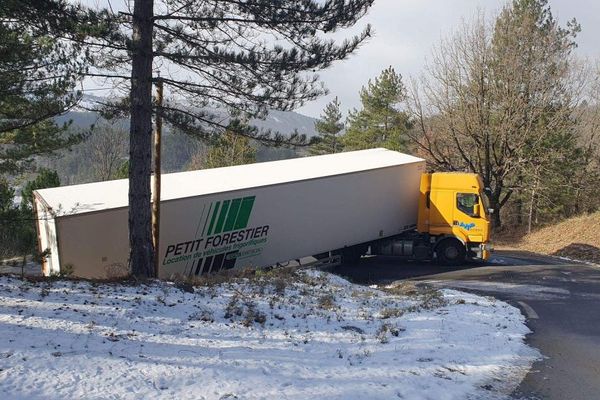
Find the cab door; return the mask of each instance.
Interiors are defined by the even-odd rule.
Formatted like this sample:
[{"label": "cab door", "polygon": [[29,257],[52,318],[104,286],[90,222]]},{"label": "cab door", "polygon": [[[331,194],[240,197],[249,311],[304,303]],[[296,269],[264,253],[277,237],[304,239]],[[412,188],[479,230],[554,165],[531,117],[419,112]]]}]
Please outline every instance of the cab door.
[{"label": "cab door", "polygon": [[430,193],[429,210],[429,228],[428,233],[434,236],[453,234],[453,224],[455,204],[455,193],[450,190],[435,190]]},{"label": "cab door", "polygon": [[462,239],[466,242],[475,242],[480,243],[484,241],[484,226],[486,220],[483,214],[480,197],[478,193],[464,192],[455,192],[455,204],[453,226],[453,231],[454,235]]}]

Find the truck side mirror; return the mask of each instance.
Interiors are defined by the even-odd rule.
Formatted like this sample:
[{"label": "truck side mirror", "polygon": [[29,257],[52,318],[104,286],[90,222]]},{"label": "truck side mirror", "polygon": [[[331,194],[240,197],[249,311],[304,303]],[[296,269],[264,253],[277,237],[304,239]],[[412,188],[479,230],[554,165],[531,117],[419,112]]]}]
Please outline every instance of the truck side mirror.
[{"label": "truck side mirror", "polygon": [[480,204],[474,204],[473,209],[473,216],[476,217],[480,217],[481,213]]}]

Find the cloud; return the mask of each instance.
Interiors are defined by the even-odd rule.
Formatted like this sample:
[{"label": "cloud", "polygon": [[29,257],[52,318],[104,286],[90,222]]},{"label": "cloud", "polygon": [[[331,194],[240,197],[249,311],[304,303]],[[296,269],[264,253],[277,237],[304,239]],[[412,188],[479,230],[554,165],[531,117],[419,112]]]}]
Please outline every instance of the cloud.
[{"label": "cloud", "polygon": [[[320,77],[331,93],[304,106],[296,111],[316,118],[327,103],[337,95],[345,111],[360,107],[359,92],[369,79],[375,77],[385,68],[391,65],[404,77],[406,84],[410,76],[418,76],[423,69],[426,59],[431,53],[432,47],[438,44],[441,38],[446,37],[454,31],[462,22],[471,18],[480,10],[489,16],[495,15],[506,2],[498,0],[377,0],[367,15],[352,29],[336,34],[336,38],[346,37],[358,32],[368,23],[372,24],[375,34],[367,43],[348,59],[338,62],[328,69],[320,73]],[[580,0],[550,0],[550,5],[554,14],[562,25],[575,16],[581,24],[583,29],[578,38],[579,47],[578,52],[581,56],[598,57],[600,52],[596,39],[600,34],[600,1]]]},{"label": "cloud", "polygon": [[[366,16],[353,28],[336,33],[333,37],[340,40],[359,33],[367,23],[371,24],[375,32],[371,39],[346,60],[338,62],[326,70],[319,73],[321,79],[329,90],[330,94],[301,107],[298,112],[315,117],[319,116],[325,105],[337,95],[345,111],[360,107],[359,92],[362,86],[390,65],[408,81],[410,76],[418,76],[421,72],[433,46],[438,44],[441,38],[446,37],[454,31],[464,20],[468,20],[480,10],[491,16],[498,12],[507,1],[503,0],[376,0]],[[552,11],[562,26],[574,16],[582,26],[582,31],[578,37],[578,54],[584,57],[600,58],[600,47],[597,43],[597,39],[600,35],[600,0],[549,0]],[[78,0],[87,5],[104,7],[108,6],[108,0]],[[125,9],[125,2],[121,0],[111,0],[112,7],[116,10]],[[102,87],[101,83],[86,80],[86,88]]]}]

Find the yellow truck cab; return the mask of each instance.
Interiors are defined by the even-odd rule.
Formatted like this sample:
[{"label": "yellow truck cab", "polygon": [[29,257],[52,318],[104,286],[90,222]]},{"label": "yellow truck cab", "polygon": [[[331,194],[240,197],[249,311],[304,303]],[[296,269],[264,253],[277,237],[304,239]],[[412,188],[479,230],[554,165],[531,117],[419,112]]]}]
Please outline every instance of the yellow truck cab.
[{"label": "yellow truck cab", "polygon": [[439,173],[423,174],[421,180],[418,221],[417,228],[418,233],[429,235],[432,239],[434,244],[433,249],[437,258],[444,263],[452,263],[464,260],[465,257],[485,260],[489,258],[491,247],[489,243],[490,222],[488,216],[489,209],[486,205],[486,198],[483,192],[484,188],[481,178],[475,173],[440,172]]},{"label": "yellow truck cab", "polygon": [[487,206],[483,183],[480,177],[474,173],[440,172],[436,173],[424,173],[421,177],[416,230],[404,232],[394,237],[370,243],[370,255],[402,256],[417,259],[434,259],[443,264],[456,266],[466,259],[477,260],[485,260],[489,258],[492,247],[490,243],[490,225],[489,214],[490,210]]}]

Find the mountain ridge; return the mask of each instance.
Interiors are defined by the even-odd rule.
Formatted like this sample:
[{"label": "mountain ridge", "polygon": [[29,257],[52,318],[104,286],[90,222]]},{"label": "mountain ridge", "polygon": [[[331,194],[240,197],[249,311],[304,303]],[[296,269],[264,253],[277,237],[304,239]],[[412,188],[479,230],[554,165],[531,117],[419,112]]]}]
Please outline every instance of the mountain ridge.
[{"label": "mountain ridge", "polygon": [[[269,130],[280,133],[284,135],[289,135],[297,131],[300,134],[305,134],[308,139],[318,134],[315,128],[316,119],[293,111],[289,111],[270,110],[265,119],[251,119],[250,124],[260,129]],[[97,112],[80,109],[74,109],[61,116],[56,117],[55,121],[60,124],[71,121],[75,127],[85,128],[96,123],[102,119]],[[125,128],[128,124],[128,119],[119,121]],[[87,96],[86,101],[97,100],[95,97]]]}]

